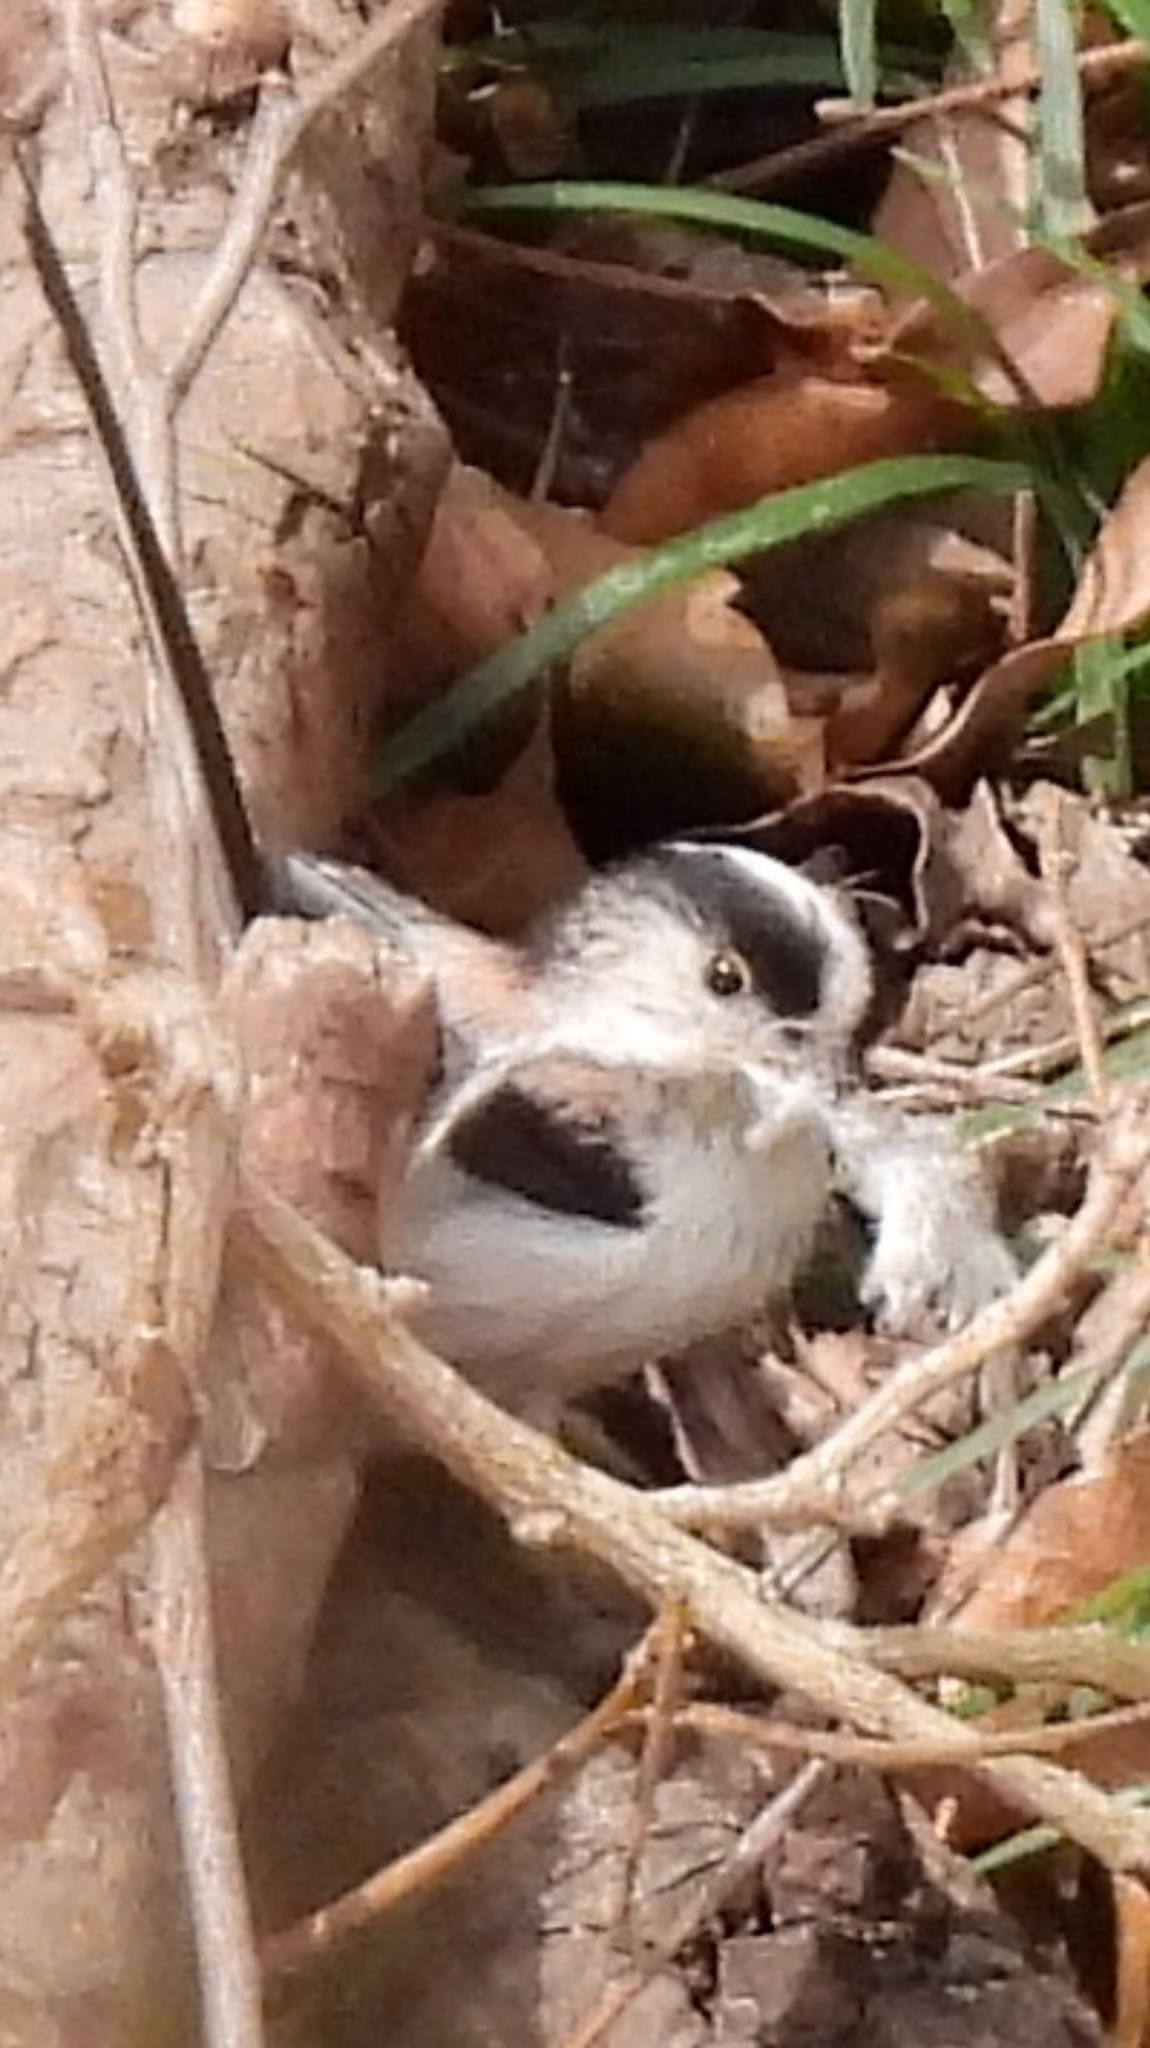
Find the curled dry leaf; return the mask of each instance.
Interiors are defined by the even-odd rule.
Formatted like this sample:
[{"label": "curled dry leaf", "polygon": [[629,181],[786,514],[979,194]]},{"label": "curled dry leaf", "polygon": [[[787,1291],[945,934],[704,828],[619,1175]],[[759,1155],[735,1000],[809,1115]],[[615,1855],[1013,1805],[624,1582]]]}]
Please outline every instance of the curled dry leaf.
[{"label": "curled dry leaf", "polygon": [[[581,877],[584,868],[555,795],[549,733],[535,693],[514,702],[464,752],[470,792],[438,787],[392,793],[385,808],[364,822],[357,835],[357,849],[407,889],[451,914],[495,932],[512,932]],[[530,524],[530,508],[476,469],[455,463],[440,496],[426,549],[398,625],[403,689],[393,708],[396,718],[430,701],[458,675],[515,637],[553,603],[557,588],[554,565]]]},{"label": "curled dry leaf", "polygon": [[835,875],[853,882],[866,911],[881,916],[881,933],[888,946],[909,946],[951,927],[960,905],[957,881],[948,856],[948,829],[945,815],[931,787],[913,777],[900,775],[859,784],[837,784],[791,805],[783,814],[755,821],[739,834],[764,851],[791,862],[821,865],[830,857]]},{"label": "curled dry leaf", "polygon": [[1013,649],[983,674],[943,733],[907,757],[904,766],[928,780],[946,802],[960,802],[976,778],[1016,735],[1036,697],[1073,650],[1092,639],[1133,630],[1150,615],[1150,459],[1132,470],[1116,503],[1104,521],[1065,616],[1051,637]]},{"label": "curled dry leaf", "polygon": [[961,1608],[961,1625],[971,1628],[1037,1627],[1058,1622],[1071,1610],[1122,1575],[1143,1564],[1150,1553],[1150,1430],[1144,1430],[1118,1446],[1097,1472],[1075,1476],[1045,1490],[981,1574],[979,1586]]},{"label": "curled dry leaf", "polygon": [[[957,1626],[978,1630],[1055,1626],[1088,1598],[1143,1563],[1150,1552],[1150,1431],[1143,1431],[1117,1447],[1100,1470],[1049,1486],[1037,1499],[1005,1543],[979,1563],[977,1588],[948,1619]],[[1145,1778],[1150,1765],[1150,1722],[1091,1732],[1087,1723],[1079,1740],[1062,1753],[1064,1763],[1111,1787]],[[931,1792],[956,1801],[950,1837],[960,1848],[986,1841],[1018,1824],[1018,1817],[967,1781],[941,1772],[930,1780]],[[1041,1718],[1043,1707],[1028,1701],[1025,1690],[1009,1707],[984,1717],[987,1729]],[[937,1600],[946,1601],[945,1587],[940,1587]]]},{"label": "curled dry leaf", "polygon": [[534,733],[495,785],[476,794],[443,789],[413,794],[395,793],[384,808],[365,824],[359,836],[370,860],[400,886],[447,913],[498,935],[512,935],[586,876],[586,868],[557,799],[548,721],[541,717]]},{"label": "curled dry leaf", "polygon": [[985,660],[1001,645],[1002,629],[987,586],[931,571],[881,597],[871,616],[871,633],[875,665],[873,675],[847,691],[827,722],[826,743],[830,766],[841,768],[891,759],[912,730],[938,686]]},{"label": "curled dry leaf", "polygon": [[412,589],[401,610],[397,626],[403,675],[403,693],[396,712],[427,702],[454,677],[530,626],[554,598],[554,576],[543,548],[519,515],[519,503],[481,471],[456,461],[447,474]]},{"label": "curled dry leaf", "polygon": [[631,544],[649,544],[671,537],[774,492],[831,475],[883,457],[961,448],[971,442],[972,416],[923,383],[846,380],[814,374],[797,358],[782,358],[772,375],[731,390],[693,410],[649,443],[618,484],[602,514],[603,530]]},{"label": "curled dry leaf", "polygon": [[1087,404],[1097,393],[1105,366],[1107,346],[1120,310],[1120,299],[1108,281],[1083,274],[1049,249],[1033,247],[1014,250],[954,281],[954,297],[985,325],[986,335],[962,327],[955,312],[919,301],[894,325],[875,359],[912,354],[938,364],[951,363],[965,373],[983,396],[996,406],[1063,409]]},{"label": "curled dry leaf", "polygon": [[[714,572],[635,607],[587,638],[575,652],[555,697],[554,731],[561,793],[592,851],[613,852],[621,819],[630,842],[719,817],[746,817],[818,785],[822,778],[822,745],[817,725],[792,716],[775,658],[759,631],[734,607],[739,582],[726,572]],[[529,510],[532,528],[550,558],[560,597],[572,594],[597,575],[631,558],[633,551],[570,514],[542,505]]]},{"label": "curled dry leaf", "polygon": [[560,497],[597,504],[644,439],[715,394],[765,375],[782,352],[802,355],[813,369],[842,358],[867,315],[814,288],[807,274],[774,258],[642,217],[604,215],[570,219],[560,231],[563,246],[531,247],[446,221],[432,224],[403,309],[403,336],[464,452],[514,486],[526,489],[544,455],[560,398],[560,372],[568,374],[571,387],[555,462]]},{"label": "curled dry leaf", "polygon": [[[736,579],[717,572],[643,603],[582,640],[554,693],[551,731],[563,803],[594,850],[611,850],[598,837],[622,818],[632,839],[718,815],[748,816],[818,782],[823,767],[818,727],[792,717],[776,664],[760,633],[735,609]],[[503,932],[514,928],[578,876],[581,864],[554,790],[548,735],[538,723],[537,699],[519,700],[465,752],[469,782],[490,785],[482,795],[434,792],[395,798],[369,828],[369,843],[399,881],[455,913]],[[547,605],[573,595],[601,573],[633,558],[633,549],[598,531],[586,514],[518,499],[478,472],[457,469],[448,485],[405,616],[408,687],[425,699],[454,674],[512,637]],[[493,785],[491,759],[521,748],[534,723],[534,738]]]}]

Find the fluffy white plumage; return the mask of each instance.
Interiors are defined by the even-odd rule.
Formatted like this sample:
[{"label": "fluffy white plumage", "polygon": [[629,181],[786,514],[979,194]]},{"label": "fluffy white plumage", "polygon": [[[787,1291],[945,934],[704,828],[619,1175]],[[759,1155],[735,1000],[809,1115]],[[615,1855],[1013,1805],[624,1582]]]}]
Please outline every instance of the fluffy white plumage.
[{"label": "fluffy white plumage", "polygon": [[889,1323],[904,1324],[931,1310],[957,1321],[1011,1281],[1014,1266],[993,1228],[975,1172],[943,1128],[885,1113],[851,1079],[851,1056],[873,996],[869,952],[852,915],[834,892],[750,848],[672,842],[596,877],[513,948],[462,929],[359,871],[308,861],[293,862],[293,895],[320,913],[343,908],[386,930],[433,979],[444,1033],[443,1077],[418,1135],[400,1201],[382,1221],[381,1262],[425,1279],[430,1292],[420,1331],[508,1406],[552,1417],[564,1399],[748,1317],[792,1280],[838,1185],[854,1200],[876,1231],[866,1290]]}]

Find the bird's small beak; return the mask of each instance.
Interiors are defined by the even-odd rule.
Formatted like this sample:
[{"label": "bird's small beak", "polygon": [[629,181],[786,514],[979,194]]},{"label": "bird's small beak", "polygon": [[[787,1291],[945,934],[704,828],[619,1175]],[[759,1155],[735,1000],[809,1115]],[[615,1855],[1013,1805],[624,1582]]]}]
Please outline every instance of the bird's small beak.
[{"label": "bird's small beak", "polygon": [[809,1084],[780,1081],[776,1075],[752,1068],[746,1070],[752,1093],[752,1107],[744,1135],[746,1150],[768,1153],[802,1135],[809,1136],[822,1128],[825,1120],[823,1102],[819,1093]]}]

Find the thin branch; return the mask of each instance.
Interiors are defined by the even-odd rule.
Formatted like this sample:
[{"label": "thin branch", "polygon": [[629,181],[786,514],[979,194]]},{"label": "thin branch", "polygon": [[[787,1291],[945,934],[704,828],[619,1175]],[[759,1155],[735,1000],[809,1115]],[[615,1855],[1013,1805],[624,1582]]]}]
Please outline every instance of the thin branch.
[{"label": "thin branch", "polygon": [[635,1791],[619,1880],[617,1904],[611,1922],[611,1934],[628,1933],[635,1944],[636,1884],[645,1846],[653,1820],[658,1789],[667,1768],[674,1739],[674,1716],[682,1695],[684,1651],[688,1635],[687,1617],[680,1603],[673,1605],[659,1613],[649,1632],[654,1673],[652,1709],[644,1723],[645,1737],[636,1772]]},{"label": "thin branch", "polygon": [[946,1387],[973,1374],[993,1358],[1022,1345],[1046,1320],[1065,1306],[1068,1295],[1104,1241],[1135,1181],[1150,1163],[1150,1139],[1142,1112],[1117,1119],[1103,1135],[1083,1202],[1062,1237],[1043,1253],[1008,1295],[990,1304],[958,1333],[901,1365],[867,1400],[783,1472],[768,1479],[716,1487],[679,1487],[657,1496],[666,1513],[681,1524],[695,1529],[753,1527],[784,1520],[791,1525],[842,1512],[841,1494],[849,1467],[872,1443]]},{"label": "thin branch", "polygon": [[446,0],[393,0],[363,33],[294,91],[286,79],[265,80],[229,218],[214,252],[211,268],[192,307],[186,331],[165,369],[169,405],[173,414],[193,382],[242,289],[268,227],[284,171],[313,121],[352,89],[422,21],[438,15]]},{"label": "thin branch", "polygon": [[[718,1704],[690,1703],[676,1709],[674,1726],[694,1735],[739,1742],[763,1751],[796,1753],[834,1763],[894,1773],[969,1765],[969,1749],[954,1739],[886,1741],[840,1732],[803,1727]],[[982,1757],[1034,1754],[1056,1755],[1081,1745],[1084,1741],[1150,1724],[1150,1701],[1071,1721],[1022,1724],[1012,1727],[985,1727],[976,1721]],[[645,1728],[652,1726],[652,1709],[635,1709],[627,1720]]]},{"label": "thin branch", "polygon": [[542,1796],[582,1765],[623,1721],[634,1707],[649,1659],[652,1631],[648,1632],[617,1682],[599,1704],[540,1758],[533,1760],[465,1813],[341,1897],[266,1940],[260,1957],[268,1977],[291,1974],[322,1958],[358,1930],[402,1902],[409,1902],[433,1889]]},{"label": "thin branch", "polygon": [[238,1838],[228,1759],[220,1712],[205,1544],[202,1466],[194,1450],[184,1460],[168,1500],[153,1524],[148,1602],[148,1630],[162,1689],[177,1821],[195,1932],[200,1984],[204,2048],[264,2048],[261,1982]]},{"label": "thin branch", "polygon": [[[907,1678],[957,1677],[977,1682],[1005,1680],[1017,1686],[1050,1683],[1061,1686],[1085,1685],[1122,1700],[1150,1700],[1150,1645],[1125,1640],[1110,1631],[1088,1626],[982,1630],[920,1624],[874,1628],[865,1633],[865,1655],[880,1668]],[[851,1628],[843,1637],[840,1625],[825,1623],[834,1640],[853,1645],[859,1633]]]},{"label": "thin branch", "polygon": [[[864,117],[850,116],[827,133],[714,175],[705,182],[716,188],[731,191],[765,191],[900,134],[923,120],[938,120],[958,114],[994,111],[998,102],[1038,90],[1042,81],[1037,69],[1028,69],[1018,76],[982,78],[870,112]],[[1079,52],[1075,63],[1082,83],[1100,87],[1147,63],[1148,47],[1140,38],[1132,38]]]},{"label": "thin branch", "polygon": [[1102,1054],[1103,1043],[1090,982],[1089,965],[1084,941],[1071,916],[1068,899],[1068,880],[1073,860],[1064,842],[1062,793],[1052,788],[1043,804],[1039,830],[1039,853],[1041,873],[1047,890],[1049,912],[1071,1006],[1082,1066],[1096,1110],[1105,1108],[1107,1083]]},{"label": "thin branch", "polygon": [[[301,1216],[249,1180],[232,1226],[236,1250],[300,1316],[332,1337],[363,1393],[389,1420],[497,1510],[520,1540],[596,1558],[657,1609],[681,1601],[698,1630],[767,1684],[795,1689],[828,1715],[871,1733],[925,1740],[954,1736],[955,1721],[902,1685],[836,1645],[813,1621],[763,1599],[754,1573],[675,1527],[651,1498],[575,1461],[556,1443],[502,1411],[417,1340],[400,1319],[405,1304],[419,1298],[406,1283],[385,1283],[374,1269],[359,1268]],[[967,1727],[969,1768],[1012,1804],[1056,1827],[1112,1869],[1150,1869],[1150,1814],[1120,1807],[1079,1775],[1037,1758],[981,1758],[977,1734]]]},{"label": "thin branch", "polygon": [[97,196],[102,241],[99,281],[104,334],[119,358],[113,380],[121,390],[129,390],[154,377],[155,367],[143,343],[139,322],[135,265],[139,198],[116,116],[92,0],[62,0],[69,72],[84,115],[89,154]]}]

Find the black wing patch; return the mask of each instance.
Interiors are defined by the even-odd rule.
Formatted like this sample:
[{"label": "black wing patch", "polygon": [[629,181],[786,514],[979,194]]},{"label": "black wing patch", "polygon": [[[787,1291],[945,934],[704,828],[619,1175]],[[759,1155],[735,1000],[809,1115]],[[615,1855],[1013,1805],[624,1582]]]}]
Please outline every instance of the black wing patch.
[{"label": "black wing patch", "polygon": [[599,1111],[587,1111],[533,1094],[512,1082],[504,1082],[459,1118],[449,1134],[448,1151],[456,1165],[482,1182],[504,1187],[538,1206],[563,1214],[587,1217],[607,1225],[629,1229],[641,1227],[645,1203],[643,1191],[624,1152],[620,1149],[609,1118]]}]

